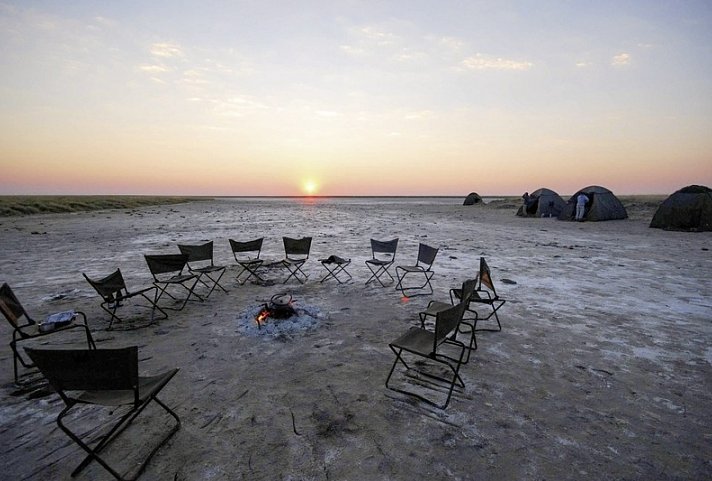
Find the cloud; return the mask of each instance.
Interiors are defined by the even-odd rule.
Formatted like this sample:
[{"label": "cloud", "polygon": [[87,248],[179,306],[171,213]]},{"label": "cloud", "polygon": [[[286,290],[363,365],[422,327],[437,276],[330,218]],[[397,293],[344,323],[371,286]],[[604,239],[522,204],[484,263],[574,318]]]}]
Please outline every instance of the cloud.
[{"label": "cloud", "polygon": [[457,51],[461,49],[465,46],[465,43],[461,40],[457,38],[453,37],[443,37],[438,40],[439,45],[449,50],[453,51]]},{"label": "cloud", "polygon": [[492,57],[478,53],[461,61],[459,65],[468,70],[530,70],[533,66],[533,62],[519,61],[497,57]]},{"label": "cloud", "polygon": [[357,47],[350,45],[344,45],[340,46],[340,48],[343,52],[349,55],[358,56],[362,56],[366,55],[366,51],[363,48]]},{"label": "cloud", "polygon": [[391,33],[379,30],[374,27],[367,26],[359,29],[359,34],[363,37],[370,40],[375,41],[380,45],[388,45],[392,44],[397,41],[399,37]]},{"label": "cloud", "polygon": [[154,43],[150,49],[151,54],[158,57],[170,58],[177,57],[183,57],[183,52],[179,46],[175,44],[169,43]]},{"label": "cloud", "polygon": [[139,69],[144,72],[146,72],[151,74],[155,74],[164,73],[170,71],[170,69],[162,65],[157,65],[153,64],[155,65],[143,65],[139,66]]},{"label": "cloud", "polygon": [[623,53],[616,55],[612,58],[611,65],[616,67],[629,65],[631,60],[631,58],[630,54],[626,53]]},{"label": "cloud", "polygon": [[592,62],[582,61],[578,61],[580,62],[576,62],[575,66],[578,68],[586,68],[592,66],[593,64]]}]

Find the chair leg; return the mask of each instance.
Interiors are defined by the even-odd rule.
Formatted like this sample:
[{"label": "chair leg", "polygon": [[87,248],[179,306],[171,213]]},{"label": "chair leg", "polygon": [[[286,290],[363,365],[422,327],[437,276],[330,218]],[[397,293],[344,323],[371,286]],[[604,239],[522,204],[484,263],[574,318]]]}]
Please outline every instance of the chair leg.
[{"label": "chair leg", "polygon": [[217,279],[212,278],[214,277],[208,276],[213,283],[213,286],[210,292],[206,298],[209,297],[209,296],[216,287],[219,287],[224,293],[228,293],[228,290],[223,287],[219,282],[222,278],[225,272],[225,269],[223,269],[217,272],[219,272]]},{"label": "chair leg", "polygon": [[[331,278],[335,279],[340,285],[352,279],[351,274],[345,269],[348,264],[342,265],[337,263],[334,268],[330,268],[327,264],[321,263],[328,272],[320,281],[322,283],[327,280]],[[349,278],[345,281],[341,281],[338,276],[343,272]]]},{"label": "chair leg", "polygon": [[[148,297],[145,292],[140,294],[151,304],[152,313],[151,311],[151,321],[163,320],[168,318],[168,314],[161,308],[155,303],[155,293],[153,301],[150,297]],[[155,313],[156,309],[162,313],[163,317],[157,318],[155,317]]]},{"label": "chair leg", "polygon": [[[250,278],[255,277],[258,283],[264,283],[265,281],[259,274],[257,271],[261,265],[257,267],[253,268],[240,264],[241,270],[236,277],[237,282],[241,285],[244,285]],[[242,280],[239,278],[247,271],[247,276]]]},{"label": "chair leg", "polygon": [[494,316],[495,320],[497,323],[497,328],[480,328],[476,331],[485,332],[501,332],[502,328],[498,315],[497,311],[505,304],[506,300],[496,299],[491,302],[481,303],[489,305],[492,311],[488,316],[478,320],[481,321],[486,321],[490,319]]},{"label": "chair leg", "polygon": [[[121,481],[135,481],[144,470],[148,462],[159,449],[177,432],[181,425],[181,422],[176,413],[163,403],[154,395],[143,403],[137,408],[132,409],[121,417],[118,422],[113,425],[109,432],[102,436],[93,449],[85,443],[62,422],[62,418],[68,413],[72,406],[65,408],[60,414],[57,419],[57,423],[60,428],[88,454],[71,474],[71,478],[77,476],[92,460],[96,460],[100,464],[116,478]],[[160,406],[170,415],[175,419],[176,423],[173,427],[161,440],[142,460],[136,473],[130,478],[124,478],[102,458],[98,454],[121,434],[145,408],[149,404],[151,400],[155,401]]]},{"label": "chair leg", "polygon": [[366,281],[366,286],[371,282],[377,281],[382,287],[387,287],[381,279],[382,275],[387,275],[391,280],[390,284],[394,284],[395,280],[388,270],[387,266],[380,266],[375,270],[370,266],[372,265],[368,264],[367,265],[372,273],[371,277]]},{"label": "chair leg", "polygon": [[[300,284],[304,284],[308,278],[308,275],[303,272],[301,269],[301,264],[284,264],[287,269],[289,270],[290,274],[282,283],[285,284],[292,278],[296,279]],[[299,277],[301,273],[301,278]]]},{"label": "chair leg", "polygon": [[[400,290],[405,297],[409,297],[424,296],[433,294],[433,289],[430,280],[435,272],[431,271],[420,271],[414,273],[423,274],[425,277],[425,282],[421,286],[403,287],[403,282],[407,276],[412,272],[405,271],[401,277],[400,272],[396,267],[396,271],[398,282],[395,288],[396,290]],[[427,287],[429,292],[421,292],[410,294],[410,292],[422,290]]]},{"label": "chair leg", "polygon": [[[220,287],[221,290],[226,293],[228,292],[224,287],[219,284],[219,281],[224,273],[224,270],[221,270],[219,275],[217,279],[215,279],[207,272],[200,274],[198,277],[199,282],[210,290],[209,291],[206,296],[205,294],[205,299],[208,299],[216,287]],[[210,284],[202,280],[203,276],[208,278],[210,280]]]},{"label": "chair leg", "polygon": [[121,322],[121,319],[115,314],[119,306],[118,302],[113,302],[113,307],[109,310],[109,302],[102,302],[100,307],[106,312],[110,315],[110,321],[107,330],[111,330],[113,325],[114,321]]},{"label": "chair leg", "polygon": [[[386,380],[386,387],[391,390],[415,397],[428,404],[439,408],[444,409],[448,406],[453,392],[456,385],[461,388],[465,387],[464,382],[459,375],[459,371],[466,347],[462,343],[454,342],[454,344],[460,347],[460,355],[458,359],[441,356],[441,358],[434,357],[428,358],[443,365],[444,364],[452,371],[453,375],[452,379],[434,375],[419,371],[420,374],[431,379],[445,383],[449,385],[445,402],[441,405],[415,392],[389,386],[389,382],[391,378],[396,366],[399,361],[408,369],[410,369],[401,356],[403,349],[396,350],[395,346],[389,346],[396,355],[396,358],[393,364]],[[448,361],[453,361],[456,365],[454,366]]]},{"label": "chair leg", "polygon": [[188,291],[188,293],[181,306],[178,310],[182,310],[190,299],[192,295],[193,296],[197,297],[199,301],[203,302],[205,300],[194,291],[197,285],[200,278],[198,275],[195,280],[191,287],[186,286],[185,284],[181,283],[180,284],[184,289]]}]

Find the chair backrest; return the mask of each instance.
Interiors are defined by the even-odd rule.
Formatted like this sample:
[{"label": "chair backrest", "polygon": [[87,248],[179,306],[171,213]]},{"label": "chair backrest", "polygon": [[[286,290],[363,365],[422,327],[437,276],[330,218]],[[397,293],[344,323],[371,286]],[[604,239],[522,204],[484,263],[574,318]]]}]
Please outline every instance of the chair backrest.
[{"label": "chair backrest", "polygon": [[101,279],[93,279],[89,277],[85,273],[81,273],[87,281],[106,302],[112,302],[117,299],[127,295],[127,289],[120,269],[119,269]]},{"label": "chair backrest", "polygon": [[420,243],[418,257],[416,265],[421,266],[427,266],[426,270],[430,270],[431,267],[439,250],[438,248],[435,248],[422,243]]},{"label": "chair backrest", "polygon": [[[229,242],[236,261],[245,260],[259,259],[264,238],[260,238],[255,240],[240,242],[229,238]],[[256,254],[253,258],[250,254],[256,252]],[[238,255],[243,253],[247,258]]]},{"label": "chair backrest", "polygon": [[19,301],[10,287],[7,283],[4,283],[0,288],[0,310],[8,321],[14,328],[18,328],[20,318],[25,317],[30,324],[34,324],[35,322],[27,313],[26,311]]},{"label": "chair backrest", "polygon": [[155,279],[158,274],[177,273],[181,274],[188,260],[188,256],[184,254],[160,254],[158,255],[146,255],[144,256],[150,270]]},{"label": "chair backrest", "polygon": [[64,391],[135,390],[137,399],[138,393],[138,346],[125,347],[127,348],[111,349],[44,349],[24,348],[28,355],[39,369],[50,384],[60,395],[66,403],[70,398]]},{"label": "chair backrest", "polygon": [[187,262],[189,263],[193,262],[208,261],[213,265],[213,241],[209,241],[199,245],[183,245],[179,244],[178,247],[181,253],[188,256]]},{"label": "chair backrest", "polygon": [[393,261],[395,258],[399,239],[397,238],[387,241],[382,241],[374,239],[370,239],[372,252],[372,256],[374,260],[378,260]]},{"label": "chair backrest", "polygon": [[455,330],[457,329],[463,317],[466,306],[466,302],[460,302],[460,303],[449,308],[438,312],[436,315],[435,330],[433,352],[436,352],[439,345],[446,340],[449,335]]},{"label": "chair backrest", "polygon": [[483,283],[489,290],[491,290],[495,297],[497,297],[496,291],[492,280],[490,268],[486,262],[484,257],[480,257],[480,261],[479,276],[480,284],[478,289],[482,291],[482,287]]},{"label": "chair backrest", "polygon": [[296,239],[287,237],[283,237],[284,248],[286,257],[290,259],[296,259],[294,258],[304,259],[308,258],[312,239],[311,237],[305,237],[300,239]]},{"label": "chair backrest", "polygon": [[462,285],[461,291],[462,295],[460,300],[467,305],[473,296],[475,295],[478,281],[477,277],[474,279],[469,279],[464,281]]}]

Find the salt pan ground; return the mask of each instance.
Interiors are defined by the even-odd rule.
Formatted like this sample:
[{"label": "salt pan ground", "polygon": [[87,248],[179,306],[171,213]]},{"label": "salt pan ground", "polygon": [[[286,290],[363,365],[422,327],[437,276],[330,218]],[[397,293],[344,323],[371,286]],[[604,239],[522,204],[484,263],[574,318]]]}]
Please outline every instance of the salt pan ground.
[{"label": "salt pan ground", "polygon": [[[100,347],[139,346],[140,371],[147,374],[178,366],[181,370],[160,396],[182,418],[182,428],[149,464],[141,480],[504,480],[681,480],[712,479],[712,233],[680,233],[647,228],[657,204],[624,198],[630,219],[597,223],[575,223],[514,216],[518,205],[503,199],[484,205],[462,206],[461,199],[224,199],[136,209],[0,218],[0,273],[35,317],[74,307],[85,312]],[[501,296],[509,301],[501,310],[502,333],[480,333],[473,359],[460,371],[467,387],[456,392],[447,410],[435,409],[383,386],[394,357],[387,344],[418,321],[417,313],[432,299],[448,300],[448,290],[474,275],[480,255],[487,258]],[[192,302],[159,324],[132,330],[106,330],[108,320],[81,272],[99,276],[120,267],[131,288],[148,285],[150,277],[142,254],[177,252],[176,243],[193,243],[214,240],[216,262],[230,266],[222,282],[230,293],[214,292],[205,303]],[[21,480],[66,479],[83,455],[53,423],[62,403],[45,388],[20,390],[12,385],[12,358],[7,346],[0,353],[0,415],[2,479]],[[239,285],[227,238],[246,240],[265,236],[264,258],[282,258],[281,236],[313,236],[312,255],[305,268],[311,277],[305,285]],[[405,300],[392,288],[364,286],[370,238],[400,238],[396,263],[412,264],[420,241],[438,247],[432,296]],[[288,293],[311,313],[314,322],[279,331],[246,327],[245,316],[278,293]],[[124,470],[168,425],[155,409],[143,414],[108,453]],[[318,283],[324,272],[317,259],[333,254],[351,258],[352,283]],[[76,479],[107,480],[112,477],[94,463]],[[76,421],[81,430],[91,431],[95,417],[88,412]],[[128,325],[141,323],[144,312],[138,308]],[[62,347],[78,345],[72,335],[62,338]],[[5,322],[1,334],[9,342],[11,331]]]}]

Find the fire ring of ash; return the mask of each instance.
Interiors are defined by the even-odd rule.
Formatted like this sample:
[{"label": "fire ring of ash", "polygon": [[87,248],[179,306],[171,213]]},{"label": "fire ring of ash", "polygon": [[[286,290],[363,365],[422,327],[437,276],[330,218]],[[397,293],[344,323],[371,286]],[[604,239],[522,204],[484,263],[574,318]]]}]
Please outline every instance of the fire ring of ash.
[{"label": "fire ring of ash", "polygon": [[326,317],[317,306],[303,305],[295,301],[290,301],[290,305],[294,312],[294,314],[286,318],[275,318],[270,316],[264,317],[264,311],[267,304],[258,304],[242,313],[237,320],[237,329],[239,333],[257,336],[263,335],[275,337],[307,332],[316,328]]}]

